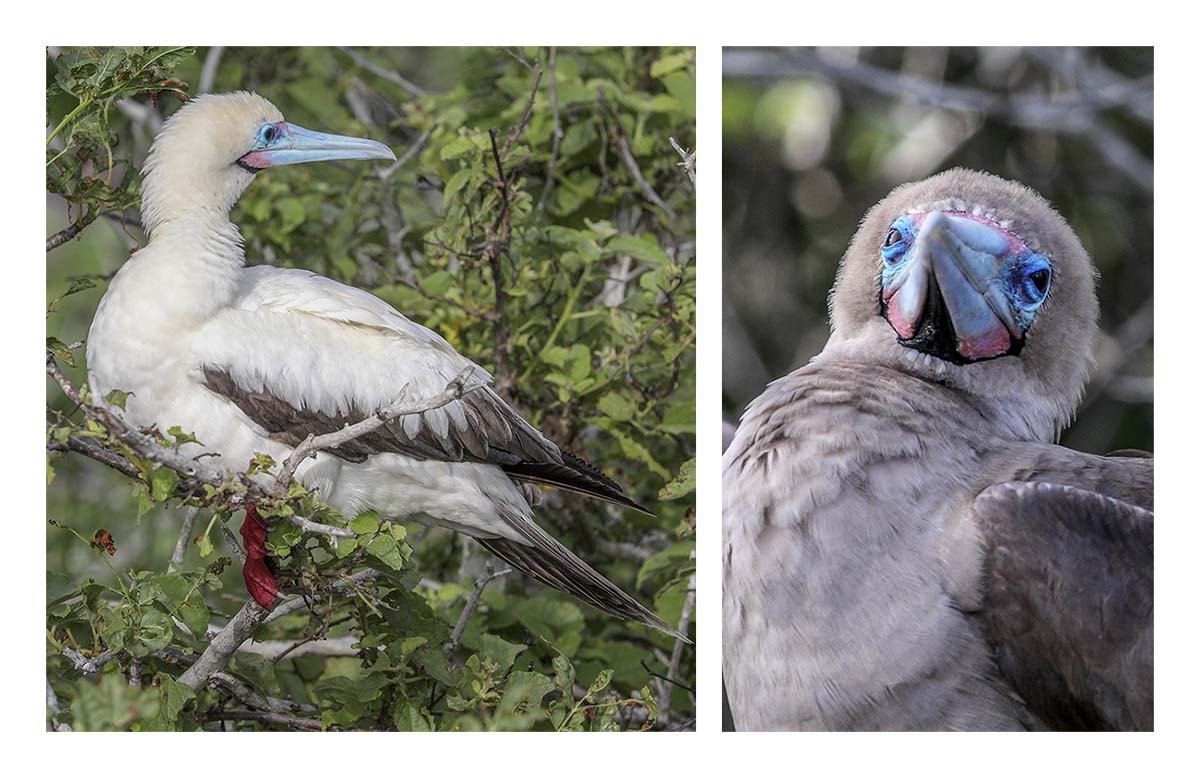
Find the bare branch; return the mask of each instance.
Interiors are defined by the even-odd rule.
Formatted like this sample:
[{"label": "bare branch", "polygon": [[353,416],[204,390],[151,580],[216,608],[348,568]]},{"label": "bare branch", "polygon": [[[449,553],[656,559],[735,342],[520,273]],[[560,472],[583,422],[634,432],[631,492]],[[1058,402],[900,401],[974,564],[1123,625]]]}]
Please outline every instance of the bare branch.
[{"label": "bare branch", "polygon": [[615,125],[614,130],[617,148],[622,161],[631,176],[641,189],[646,199],[659,208],[672,220],[675,216],[674,212],[658,194],[644,176],[633,153],[628,139],[608,101],[603,88],[599,88],[597,92],[601,104],[609,114]]},{"label": "bare branch", "polygon": [[551,156],[547,166],[545,184],[536,206],[536,210],[542,210],[553,186],[557,161],[560,150],[560,145],[564,134],[559,111],[556,71],[556,47],[549,48],[548,67],[550,78],[550,97],[553,120],[552,145]]},{"label": "bare branch", "polygon": [[799,49],[756,51],[729,49],[723,53],[723,71],[726,76],[765,77],[813,74],[858,86],[891,98],[904,97],[919,103],[960,111],[973,111],[1000,119],[1014,126],[1055,131],[1085,138],[1114,166],[1145,191],[1153,190],[1152,165],[1137,148],[1105,123],[1100,113],[1105,109],[1144,106],[1148,93],[1152,94],[1152,79],[1107,79],[1095,84],[1085,93],[1048,97],[1039,95],[994,93],[973,88],[933,82],[922,78],[879,68],[853,59],[828,57],[811,50]]},{"label": "bare branch", "polygon": [[[360,585],[374,580],[379,574],[375,569],[367,569],[346,577],[343,581],[335,582],[331,588],[331,593],[336,596],[350,594],[356,591]],[[308,607],[308,602],[303,597],[296,597],[277,605],[265,621],[269,622],[303,609]],[[248,650],[244,645],[241,650]]]},{"label": "bare branch", "polygon": [[316,712],[316,706],[273,697],[265,697],[257,693],[250,687],[226,672],[221,671],[213,674],[210,679],[211,684],[229,693],[233,698],[246,707],[258,709],[280,714]]},{"label": "bare branch", "polygon": [[[690,578],[688,584],[688,592],[683,605],[678,626],[678,635],[686,635],[689,628],[696,603],[696,578],[694,573]],[[667,678],[673,679],[678,678],[685,642],[681,637],[676,637],[668,667]],[[671,703],[671,689],[667,682],[663,681],[659,686],[660,706],[660,720],[665,719],[668,715]]]},{"label": "bare branch", "polygon": [[471,616],[477,607],[483,592],[489,583],[512,572],[511,568],[506,568],[497,572],[494,572],[490,563],[486,566],[486,574],[476,579],[474,588],[452,632],[450,641],[445,647],[446,654],[451,654],[458,646]]},{"label": "bare branch", "polygon": [[[310,436],[295,449],[285,462],[278,478],[278,486],[286,489],[301,462],[320,451],[334,449],[372,432],[402,416],[418,414],[445,406],[486,385],[485,382],[466,383],[477,370],[473,365],[469,365],[450,381],[445,390],[427,399],[405,402],[407,387],[402,387],[395,402],[387,408],[357,423],[348,425],[338,431],[317,436]],[[299,522],[305,522],[313,527],[323,527],[299,518],[292,522],[304,527]],[[337,535],[329,526],[319,531]]]},{"label": "bare branch", "polygon": [[88,211],[78,218],[74,223],[50,236],[46,242],[46,251],[49,252],[54,249],[69,241],[78,235],[88,226],[94,221],[98,214],[94,211]]},{"label": "bare branch", "polygon": [[695,185],[695,164],[696,156],[695,152],[688,152],[680,146],[673,136],[668,139],[672,146],[684,161],[676,164],[683,168],[692,184]]},{"label": "bare branch", "polygon": [[195,663],[180,676],[178,681],[197,691],[204,687],[214,674],[222,670],[242,643],[250,637],[258,626],[266,620],[269,612],[250,599],[242,607],[230,622],[218,632]]},{"label": "bare branch", "polygon": [[181,569],[187,549],[190,544],[192,533],[194,529],[199,511],[198,507],[192,506],[187,508],[179,537],[177,541],[167,571],[174,572]]},{"label": "bare branch", "polygon": [[119,651],[106,650],[91,659],[87,658],[73,648],[65,647],[61,651],[62,655],[69,659],[80,672],[87,676],[98,674],[103,666],[119,656]]},{"label": "bare branch", "polygon": [[224,720],[237,721],[241,720],[258,722],[288,727],[292,729],[311,731],[319,731],[323,728],[320,721],[264,711],[207,711],[197,717],[207,721],[219,721]]},{"label": "bare branch", "polygon": [[412,95],[417,96],[426,94],[426,90],[416,85],[395,71],[388,70],[370,61],[366,57],[349,47],[337,47],[339,51],[343,52],[355,63],[369,72],[400,87]]}]

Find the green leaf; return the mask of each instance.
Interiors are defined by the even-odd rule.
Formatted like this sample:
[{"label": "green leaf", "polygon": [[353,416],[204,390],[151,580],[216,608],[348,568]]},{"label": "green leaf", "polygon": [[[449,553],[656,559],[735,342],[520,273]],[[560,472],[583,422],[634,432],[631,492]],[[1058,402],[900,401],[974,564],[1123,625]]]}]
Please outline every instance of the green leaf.
[{"label": "green leaf", "polygon": [[467,154],[473,152],[478,148],[475,141],[470,136],[462,136],[445,145],[441,150],[440,157],[443,161],[447,161],[455,159]]},{"label": "green leaf", "polygon": [[118,407],[124,411],[126,408],[126,403],[130,393],[115,389],[106,394],[105,400],[107,404]]},{"label": "green leaf", "polygon": [[150,651],[158,651],[170,644],[173,636],[173,625],[167,614],[155,608],[149,608],[144,613],[137,632],[138,640]]},{"label": "green leaf", "polygon": [[378,513],[374,511],[367,511],[357,515],[350,523],[349,528],[359,534],[373,534],[379,530],[380,524]]},{"label": "green leaf", "polygon": [[396,571],[404,569],[405,556],[401,551],[401,545],[391,534],[380,534],[371,539],[366,548],[367,552],[388,567]]},{"label": "green leaf", "polygon": [[609,669],[605,669],[600,673],[589,687],[585,698],[591,701],[595,701],[600,693],[607,688],[612,679],[613,674],[613,670]]},{"label": "green leaf", "polygon": [[600,411],[616,421],[628,421],[633,418],[637,407],[622,393],[614,393],[610,392],[601,397],[597,404]]},{"label": "green leaf", "polygon": [[52,336],[47,338],[46,348],[55,356],[71,367],[75,367],[76,365],[72,351],[63,342]]},{"label": "green leaf", "polygon": [[692,63],[693,55],[689,52],[681,52],[664,55],[651,64],[650,73],[651,77],[658,78],[686,67]]},{"label": "green leaf", "polygon": [[679,541],[649,557],[643,564],[638,573],[635,585],[637,589],[642,589],[648,582],[656,588],[666,581],[677,576],[680,572],[694,569],[694,562],[690,559],[695,549],[695,539]]},{"label": "green leaf", "polygon": [[610,254],[621,254],[628,255],[637,260],[656,265],[662,265],[669,264],[669,258],[661,248],[656,238],[651,233],[645,233],[639,236],[625,235],[618,235],[610,239],[605,246],[605,250]]},{"label": "green leaf", "polygon": [[660,490],[658,497],[662,500],[674,500],[694,492],[696,484],[695,467],[695,457],[683,463],[675,477]]},{"label": "green leaf", "polygon": [[178,483],[178,474],[172,469],[165,467],[160,467],[153,470],[150,477],[150,498],[155,502],[162,502],[172,495]]},{"label": "green leaf", "polygon": [[159,688],[159,716],[157,728],[161,731],[168,731],[177,729],[179,716],[188,703],[195,699],[195,692],[189,687],[177,681],[166,673],[158,673],[155,678]]},{"label": "green leaf", "polygon": [[526,645],[510,643],[497,636],[485,633],[479,637],[479,654],[492,659],[499,667],[502,672],[506,672],[512,666],[516,656],[527,649]]},{"label": "green leaf", "polygon": [[555,682],[543,674],[523,671],[515,671],[510,675],[498,708],[501,713],[510,715],[526,710],[540,711],[542,700],[556,689]]},{"label": "green leaf", "polygon": [[452,200],[457,193],[470,181],[475,172],[469,167],[464,167],[452,176],[446,183],[443,192],[443,196],[446,201]]}]

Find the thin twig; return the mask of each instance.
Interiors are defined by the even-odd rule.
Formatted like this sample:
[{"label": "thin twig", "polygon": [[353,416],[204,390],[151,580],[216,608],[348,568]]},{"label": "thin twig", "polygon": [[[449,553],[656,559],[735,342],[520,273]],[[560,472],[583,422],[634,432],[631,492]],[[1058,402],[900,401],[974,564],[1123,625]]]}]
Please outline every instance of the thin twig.
[{"label": "thin twig", "polygon": [[323,728],[320,721],[264,711],[207,711],[196,718],[206,721],[217,721],[226,720],[235,721],[244,720],[284,726],[294,729],[310,731],[319,731]]},{"label": "thin twig", "polygon": [[550,76],[550,97],[553,120],[552,145],[550,159],[548,163],[545,184],[536,206],[536,210],[542,210],[554,184],[556,167],[561,141],[564,135],[559,110],[556,71],[556,47],[549,48],[548,69]]},{"label": "thin twig", "polygon": [[486,566],[486,573],[476,579],[472,592],[451,634],[451,639],[445,648],[447,655],[452,654],[459,644],[471,616],[477,607],[484,590],[493,580],[509,574],[513,571],[509,567],[495,573],[490,563]]},{"label": "thin twig", "polygon": [[78,235],[88,226],[94,221],[98,214],[93,210],[89,210],[83,214],[80,218],[70,225],[47,238],[46,245],[46,251],[48,252],[69,241]]},{"label": "thin twig", "polygon": [[[685,599],[678,624],[678,635],[686,635],[690,625],[696,602],[696,578],[694,573],[690,578],[688,584],[688,593]],[[674,679],[678,676],[685,642],[682,638],[676,637],[668,667],[667,678],[675,683]],[[668,714],[671,702],[669,689],[664,686],[661,690],[663,697],[660,703],[660,719]]]},{"label": "thin twig", "polygon": [[400,87],[414,96],[426,95],[426,90],[416,85],[395,71],[388,70],[374,63],[350,47],[336,47],[358,65],[375,75]]},{"label": "thin twig", "polygon": [[[375,430],[401,416],[413,415],[440,408],[460,399],[467,394],[483,387],[487,383],[479,381],[470,384],[466,383],[477,371],[474,365],[469,365],[450,381],[445,390],[429,398],[410,402],[405,401],[407,387],[402,387],[398,394],[398,398],[392,405],[357,423],[348,425],[337,431],[317,436],[310,436],[288,456],[278,477],[278,483],[286,489],[301,462],[320,451],[335,449]],[[305,526],[306,520],[294,517],[298,526]],[[320,531],[336,535],[332,528],[326,527]]]},{"label": "thin twig", "polygon": [[238,560],[239,564],[245,565],[247,557],[246,553],[242,548],[235,535],[229,527],[222,525],[220,529],[227,546],[231,552]]},{"label": "thin twig", "polygon": [[197,519],[200,508],[191,505],[186,511],[182,528],[168,567],[168,572],[175,572],[181,569]]},{"label": "thin twig", "polygon": [[695,185],[695,169],[696,153],[687,151],[681,147],[674,137],[670,137],[669,140],[671,145],[684,161],[676,165],[682,167],[693,185]]},{"label": "thin twig", "polygon": [[632,177],[641,189],[646,199],[659,208],[672,220],[675,216],[674,211],[657,193],[644,176],[633,154],[628,138],[620,124],[619,119],[610,104],[603,88],[598,88],[597,93],[601,104],[612,118],[615,125],[614,129],[616,143],[620,158]]},{"label": "thin twig", "polygon": [[237,701],[247,707],[282,714],[316,712],[315,706],[284,699],[260,695],[249,686],[224,671],[213,673],[210,679],[210,684],[227,692]]},{"label": "thin twig", "polygon": [[103,666],[117,657],[120,651],[106,650],[89,659],[71,647],[64,647],[61,651],[62,655],[69,659],[74,665],[76,669],[86,676],[90,676],[99,673]]}]

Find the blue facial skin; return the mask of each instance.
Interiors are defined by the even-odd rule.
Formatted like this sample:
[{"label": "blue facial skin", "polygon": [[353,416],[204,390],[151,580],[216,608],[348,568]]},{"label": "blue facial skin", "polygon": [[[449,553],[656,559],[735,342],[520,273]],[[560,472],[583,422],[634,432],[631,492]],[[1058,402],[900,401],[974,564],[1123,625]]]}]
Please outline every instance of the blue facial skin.
[{"label": "blue facial skin", "polygon": [[[1037,311],[1048,296],[1052,275],[1051,263],[1046,256],[1024,248],[1024,251],[1004,257],[998,273],[1004,284],[1007,299],[1012,302],[1015,317],[1023,333],[1031,326]],[[881,249],[882,269],[881,288],[887,288],[891,281],[910,259],[912,249],[915,244],[918,230],[913,215],[904,215],[894,221],[886,234]]]},{"label": "blue facial skin", "polygon": [[894,221],[885,235],[884,244],[881,248],[882,264],[882,288],[887,288],[893,277],[906,263],[916,238],[916,228],[912,215],[906,215],[898,218]]},{"label": "blue facial skin", "polygon": [[259,151],[270,147],[274,145],[285,136],[284,132],[275,124],[266,124],[261,127],[257,133],[255,142],[250,151]]}]

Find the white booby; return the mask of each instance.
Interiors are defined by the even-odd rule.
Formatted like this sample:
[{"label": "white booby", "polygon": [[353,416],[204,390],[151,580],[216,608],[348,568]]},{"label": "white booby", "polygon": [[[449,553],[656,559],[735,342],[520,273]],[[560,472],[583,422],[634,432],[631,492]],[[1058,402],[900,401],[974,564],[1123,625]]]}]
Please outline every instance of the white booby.
[{"label": "white booby", "polygon": [[1151,729],[1153,725],[1153,459],[1139,454],[1090,455],[1053,444],[1082,397],[1098,327],[1095,270],[1077,236],[1044,199],[1020,184],[967,170],[953,170],[895,190],[868,213],[843,258],[831,300],[832,335],[811,363],[772,383],[748,408],[723,461],[724,581],[724,675],[735,726],[747,730],[862,730]]},{"label": "white booby", "polygon": [[[129,393],[123,416],[134,425],[181,428],[199,439],[183,452],[217,455],[206,463],[243,471],[257,451],[282,463],[309,434],[330,432],[389,408],[404,388],[411,399],[433,397],[469,367],[474,383],[492,379],[435,332],[411,321],[375,296],[305,270],[245,265],[241,234],[229,218],[232,207],[260,170],[282,165],[334,159],[396,159],[381,142],[316,133],[286,122],[278,109],[259,95],[242,92],[195,98],[167,119],[145,162],[142,213],[150,239],[116,273],[98,307],[86,345],[92,397],[105,399],[113,389]],[[388,519],[421,521],[469,535],[522,572],[611,614],[671,632],[657,616],[591,568],[533,522],[527,483],[555,485],[643,512],[614,482],[545,438],[489,388],[481,388],[441,408],[399,418],[372,433],[301,463],[295,477],[348,518],[372,508]],[[270,608],[280,590],[268,569],[252,553],[244,571],[249,591],[262,606]],[[243,536],[262,535],[255,512],[249,508]]]}]

